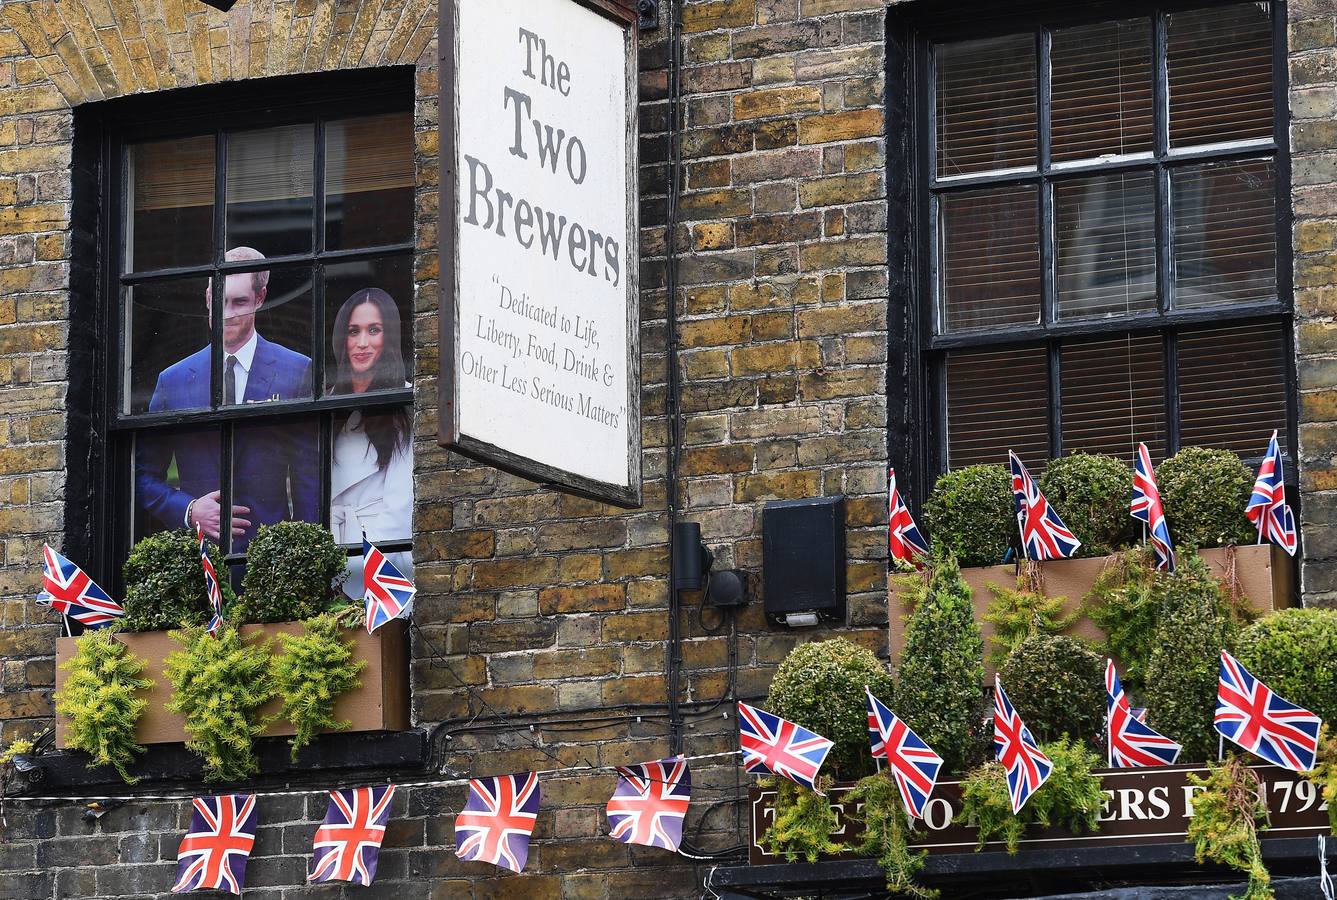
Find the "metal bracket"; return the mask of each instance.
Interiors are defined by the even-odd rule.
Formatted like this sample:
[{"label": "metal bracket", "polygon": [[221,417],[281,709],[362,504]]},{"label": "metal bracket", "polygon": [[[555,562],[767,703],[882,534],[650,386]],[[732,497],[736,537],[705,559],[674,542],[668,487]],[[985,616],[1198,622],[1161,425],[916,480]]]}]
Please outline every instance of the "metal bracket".
[{"label": "metal bracket", "polygon": [[650,30],[659,28],[659,14],[660,0],[638,0],[637,7],[639,15],[639,29],[644,30]]}]

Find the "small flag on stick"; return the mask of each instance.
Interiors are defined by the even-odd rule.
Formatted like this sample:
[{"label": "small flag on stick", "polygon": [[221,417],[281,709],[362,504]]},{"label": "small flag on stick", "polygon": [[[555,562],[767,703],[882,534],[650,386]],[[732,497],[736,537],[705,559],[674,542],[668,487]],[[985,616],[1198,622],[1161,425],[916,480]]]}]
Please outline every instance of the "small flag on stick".
[{"label": "small flag on stick", "polygon": [[889,550],[892,558],[920,567],[929,555],[929,548],[899,492],[894,469],[889,469],[888,484],[889,524]]},{"label": "small flag on stick", "polygon": [[1023,550],[1030,561],[1041,561],[1071,557],[1082,544],[1064,524],[1055,510],[1049,503],[1016,454],[1009,450],[1009,460],[1012,476],[1012,485],[1016,506],[1016,512]]},{"label": "small flag on stick", "polygon": [[1298,547],[1298,534],[1292,510],[1286,501],[1283,469],[1278,443],[1278,433],[1275,429],[1269,442],[1266,455],[1261,464],[1246,510],[1246,516],[1258,527],[1259,543],[1267,540],[1280,546],[1293,557]]},{"label": "small flag on stick", "polygon": [[995,675],[995,712],[994,716],[996,757],[1006,770],[1013,812],[1018,813],[1036,790],[1040,788],[1052,773],[1052,762],[1038,747],[1032,735],[1004,692],[999,678]]},{"label": "small flag on stick", "polygon": [[75,620],[88,628],[105,627],[124,614],[124,609],[115,601],[77,565],[47,545],[43,545],[43,569],[42,590],[34,597],[37,604],[50,606],[67,618]]},{"label": "small flag on stick", "polygon": [[1121,768],[1151,767],[1174,764],[1182,750],[1181,745],[1165,737],[1145,724],[1130,705],[1112,660],[1107,660],[1106,674],[1107,706],[1107,744],[1111,766]]},{"label": "small flag on stick", "polygon": [[1278,766],[1297,772],[1311,771],[1315,765],[1321,720],[1319,716],[1286,700],[1268,688],[1229,653],[1223,650],[1221,655],[1215,728],[1224,737],[1257,756]]},{"label": "small flag on stick", "polygon": [[866,698],[868,703],[870,740],[874,758],[886,758],[908,814],[911,819],[923,819],[923,811],[934,788],[943,760],[886,706],[873,696],[866,685]]},{"label": "small flag on stick", "polygon": [[834,746],[833,742],[788,720],[740,702],[738,706],[739,715],[740,743],[745,771],[755,774],[771,774],[787,778],[814,791],[817,775],[830,749]]},{"label": "small flag on stick", "polygon": [[220,585],[217,573],[208,554],[204,535],[201,527],[197,525],[197,533],[202,567],[212,614],[207,627],[210,635],[216,638],[224,625],[222,616],[223,604]]},{"label": "small flag on stick", "polygon": [[1152,545],[1157,558],[1157,570],[1175,572],[1176,563],[1159,490],[1155,480],[1149,452],[1145,443],[1139,443],[1133,483],[1133,492],[1129,510],[1132,517],[1144,523],[1148,540]]}]

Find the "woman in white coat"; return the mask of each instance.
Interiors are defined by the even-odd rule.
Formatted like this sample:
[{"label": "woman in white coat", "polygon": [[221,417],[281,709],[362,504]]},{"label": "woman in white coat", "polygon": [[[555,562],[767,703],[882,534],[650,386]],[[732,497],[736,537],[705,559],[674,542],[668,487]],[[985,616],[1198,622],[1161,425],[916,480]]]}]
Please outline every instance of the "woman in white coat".
[{"label": "woman in white coat", "polygon": [[[391,412],[369,414],[357,409],[335,426],[331,494],[331,528],[338,544],[360,544],[364,532],[370,541],[408,540],[412,535],[413,480],[411,415],[402,407]],[[354,293],[341,307],[334,321],[332,345],[336,371],[330,394],[349,394],[408,386],[401,348],[401,323],[398,308],[388,293],[377,288],[367,288]],[[345,591],[352,597],[362,597],[362,557],[351,557]],[[411,553],[386,554],[405,575],[411,575]]]}]

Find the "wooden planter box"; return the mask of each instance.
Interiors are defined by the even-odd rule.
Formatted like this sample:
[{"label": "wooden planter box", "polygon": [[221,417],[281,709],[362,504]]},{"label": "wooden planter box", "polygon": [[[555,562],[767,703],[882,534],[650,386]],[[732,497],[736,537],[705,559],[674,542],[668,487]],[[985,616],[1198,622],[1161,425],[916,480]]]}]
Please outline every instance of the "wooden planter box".
[{"label": "wooden planter box", "polygon": [[[1232,552],[1238,581],[1250,606],[1261,614],[1290,606],[1293,594],[1291,561],[1284,551],[1272,544],[1202,550],[1199,554],[1218,578],[1227,572]],[[1111,557],[1095,557],[1086,559],[1056,560],[1039,563],[1042,575],[1042,590],[1048,596],[1066,598],[1065,610],[1072,612],[1080,606],[1097,579],[1110,563]],[[1017,566],[1005,565],[962,569],[962,574],[972,591],[975,616],[984,636],[987,659],[993,627],[984,617],[994,596],[988,585],[1011,588],[1016,586]],[[906,609],[898,594],[897,574],[890,575],[889,592],[890,643],[893,661],[899,661],[904,644]],[[1067,631],[1074,636],[1094,640],[1101,640],[1104,636],[1088,619],[1081,618]]]},{"label": "wooden planter box", "polygon": [[[349,629],[344,633],[354,642],[354,656],[369,663],[360,674],[361,686],[339,697],[335,706],[335,718],[352,722],[348,731],[403,731],[409,727],[409,705],[406,624],[395,620],[370,635],[363,629]],[[182,717],[168,712],[165,708],[173,689],[162,671],[166,657],[181,647],[164,632],[120,633],[115,637],[146,663],[143,676],[153,681],[155,686],[141,694],[148,702],[137,728],[136,738],[142,744],[180,743],[187,740]],[[242,634],[249,639],[267,637],[274,639],[279,633],[300,634],[303,628],[300,622],[242,626]],[[59,666],[75,654],[75,638],[58,638],[57,643],[56,696],[61,694],[67,675]],[[265,736],[285,736],[294,734],[293,726],[280,718],[265,732]],[[65,749],[67,720],[62,716],[56,716],[56,746]],[[275,699],[261,708],[264,715],[281,713],[281,700]]]}]

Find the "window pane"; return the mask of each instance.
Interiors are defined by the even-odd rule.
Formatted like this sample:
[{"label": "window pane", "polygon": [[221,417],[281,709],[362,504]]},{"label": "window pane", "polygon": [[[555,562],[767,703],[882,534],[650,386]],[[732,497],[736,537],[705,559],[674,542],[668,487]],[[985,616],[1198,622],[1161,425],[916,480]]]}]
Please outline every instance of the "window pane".
[{"label": "window pane", "polygon": [[129,148],[127,193],[130,211],[126,225],[126,266],[132,272],[210,262],[212,249],[215,183],[215,140],[213,134],[190,138],[138,144]]},{"label": "window pane", "polygon": [[1159,333],[1109,339],[1066,343],[1061,350],[1061,403],[1063,452],[1067,454],[1078,452],[1103,453],[1117,456],[1133,464],[1138,442],[1146,442],[1154,460],[1164,458],[1166,446],[1163,341]]},{"label": "window pane", "polygon": [[937,175],[943,177],[999,169],[1035,166],[1037,151],[1035,35],[1029,33],[992,39],[940,45],[936,46]]},{"label": "window pane", "polygon": [[1272,137],[1273,130],[1272,31],[1269,12],[1272,5],[1263,3],[1246,3],[1174,13],[1169,16],[1167,56],[1169,87],[1169,128],[1171,145],[1178,146]]},{"label": "window pane", "polygon": [[947,361],[947,389],[949,469],[980,463],[1006,464],[1008,450],[1016,451],[1034,475],[1041,471],[1049,457],[1049,405],[1047,353],[1044,347],[949,354]]},{"label": "window pane", "polygon": [[[225,281],[227,296],[224,324],[224,403],[251,403],[279,400],[307,399],[312,396],[311,373],[311,269],[303,266],[228,275]],[[228,384],[228,358],[235,355],[237,362],[233,368],[234,382],[230,394]]]},{"label": "window pane", "polygon": [[1041,290],[1037,200],[1036,189],[1027,185],[940,195],[939,295],[943,309],[942,320],[946,331],[1014,324],[1031,324],[1039,322]]},{"label": "window pane", "polygon": [[412,408],[404,407],[393,413],[366,414],[357,410],[335,419],[332,461],[330,524],[337,543],[359,545],[363,531],[372,541],[405,540],[412,538],[413,481],[412,476]]},{"label": "window pane", "polygon": [[357,391],[404,387],[413,377],[412,339],[413,335],[413,275],[411,257],[401,256],[329,265],[325,269],[325,312],[329,341],[325,344],[327,393],[345,394]]},{"label": "window pane", "polygon": [[1276,230],[1273,160],[1251,160],[1190,167],[1172,173],[1175,276],[1175,305],[1179,308],[1267,299],[1276,297]]},{"label": "window pane", "polygon": [[320,522],[319,426],[315,417],[274,424],[237,424],[233,433],[232,458],[232,482],[234,517],[239,520],[234,522],[230,552],[244,552],[260,526],[291,520]]},{"label": "window pane", "polygon": [[209,408],[211,404],[211,367],[208,349],[210,323],[206,296],[207,278],[200,277],[143,283],[125,289],[124,326],[127,342],[123,366],[124,397],[122,408],[126,413],[136,413]]},{"label": "window pane", "polygon": [[1063,319],[1120,315],[1157,309],[1155,234],[1154,179],[1150,171],[1058,182],[1054,187],[1057,242],[1058,294],[1058,316]]},{"label": "window pane", "polygon": [[314,133],[312,125],[297,125],[228,135],[227,144],[226,186],[228,247],[249,246],[269,257],[308,252],[312,249],[314,194]]},{"label": "window pane", "polygon": [[135,441],[134,541],[156,532],[186,527],[185,515],[193,499],[199,501],[191,511],[211,539],[217,540],[218,516],[218,498],[212,495],[220,489],[221,453],[221,433],[218,427],[188,429],[161,429],[139,433]]},{"label": "window pane", "polygon": [[1272,430],[1281,429],[1280,442],[1286,450],[1286,346],[1281,324],[1272,323],[1197,330],[1180,334],[1179,340],[1180,445],[1227,448],[1245,457],[1262,457]]},{"label": "window pane", "polygon": [[1153,150],[1153,119],[1150,21],[1142,20],[1103,23],[1054,31],[1051,48],[1052,72],[1052,158],[1055,162]]},{"label": "window pane", "polygon": [[329,122],[326,128],[326,237],[326,249],[344,249],[411,241],[413,236],[414,190],[414,137],[412,116],[406,112],[386,115]]}]

